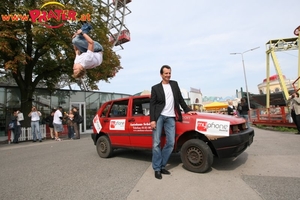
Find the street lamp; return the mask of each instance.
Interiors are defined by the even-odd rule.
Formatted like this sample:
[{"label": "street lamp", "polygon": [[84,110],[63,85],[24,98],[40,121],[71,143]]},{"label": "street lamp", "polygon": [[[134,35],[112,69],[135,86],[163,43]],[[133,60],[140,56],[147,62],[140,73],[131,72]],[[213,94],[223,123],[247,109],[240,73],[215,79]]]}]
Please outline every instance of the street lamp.
[{"label": "street lamp", "polygon": [[240,54],[242,58],[243,69],[245,82],[247,97],[248,107],[250,111],[250,101],[248,89],[246,74],[244,60],[243,54],[247,52],[255,50],[259,48],[260,47],[255,47],[257,48],[253,48],[248,50],[241,53],[230,53],[230,55],[235,55]]}]

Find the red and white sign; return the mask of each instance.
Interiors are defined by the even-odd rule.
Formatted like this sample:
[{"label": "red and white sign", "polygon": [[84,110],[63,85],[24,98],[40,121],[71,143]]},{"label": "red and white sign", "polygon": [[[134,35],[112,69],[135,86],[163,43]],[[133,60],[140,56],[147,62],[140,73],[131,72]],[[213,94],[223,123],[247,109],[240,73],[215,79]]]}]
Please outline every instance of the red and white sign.
[{"label": "red and white sign", "polygon": [[110,123],[109,130],[125,130],[125,119],[122,119],[118,120],[111,120]]},{"label": "red and white sign", "polygon": [[93,125],[97,132],[98,134],[100,132],[102,128],[98,115],[96,115],[93,120]]},{"label": "red and white sign", "polygon": [[229,136],[230,124],[231,123],[227,121],[215,120],[196,119],[195,128],[195,130],[201,133],[206,135],[223,136]]}]

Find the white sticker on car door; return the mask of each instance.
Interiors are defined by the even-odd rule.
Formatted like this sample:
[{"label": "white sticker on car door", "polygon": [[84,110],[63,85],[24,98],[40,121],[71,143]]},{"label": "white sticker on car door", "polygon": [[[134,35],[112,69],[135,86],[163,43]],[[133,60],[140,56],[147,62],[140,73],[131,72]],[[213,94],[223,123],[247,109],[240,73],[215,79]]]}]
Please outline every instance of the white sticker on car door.
[{"label": "white sticker on car door", "polygon": [[102,127],[102,126],[99,119],[98,115],[97,113],[93,120],[93,125],[97,132],[98,133],[101,131]]},{"label": "white sticker on car door", "polygon": [[117,120],[110,120],[110,124],[109,129],[112,130],[125,130],[125,119],[119,119]]},{"label": "white sticker on car door", "polygon": [[228,121],[214,120],[196,119],[195,128],[195,130],[206,135],[223,136],[229,136],[230,124],[230,122]]}]

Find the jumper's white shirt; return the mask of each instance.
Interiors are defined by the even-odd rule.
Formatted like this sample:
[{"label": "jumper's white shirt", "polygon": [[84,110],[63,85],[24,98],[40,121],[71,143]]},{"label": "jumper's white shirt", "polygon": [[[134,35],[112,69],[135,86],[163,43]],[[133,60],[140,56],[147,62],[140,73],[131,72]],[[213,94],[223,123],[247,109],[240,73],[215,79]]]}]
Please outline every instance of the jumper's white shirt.
[{"label": "jumper's white shirt", "polygon": [[103,56],[102,52],[93,52],[89,50],[86,51],[88,52],[84,52],[79,55],[76,54],[75,61],[74,59],[74,64],[80,64],[86,69],[90,69],[94,68],[98,66],[102,63],[103,57]]}]

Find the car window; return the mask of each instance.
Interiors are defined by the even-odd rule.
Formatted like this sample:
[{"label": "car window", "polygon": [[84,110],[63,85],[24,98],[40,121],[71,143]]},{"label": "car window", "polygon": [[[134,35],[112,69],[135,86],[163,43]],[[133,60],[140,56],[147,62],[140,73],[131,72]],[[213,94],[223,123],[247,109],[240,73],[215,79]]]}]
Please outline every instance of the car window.
[{"label": "car window", "polygon": [[133,100],[132,115],[135,116],[145,116],[149,115],[150,105],[150,99],[148,98],[138,98]]},{"label": "car window", "polygon": [[103,111],[102,112],[101,118],[102,117],[106,117],[110,106],[110,104],[107,104]]},{"label": "car window", "polygon": [[123,117],[127,116],[128,102],[128,100],[124,100],[126,101],[117,101],[112,104],[110,111],[109,117]]}]

